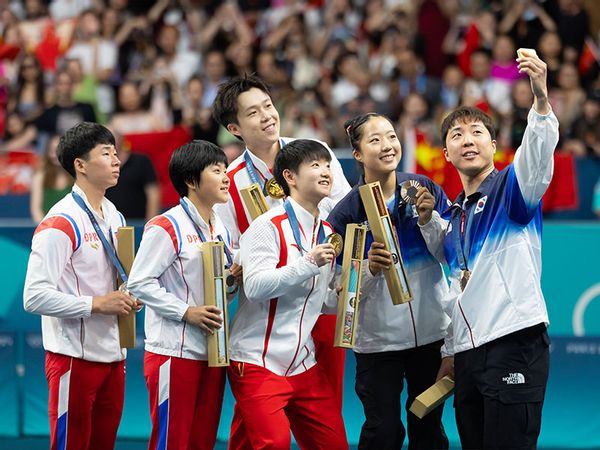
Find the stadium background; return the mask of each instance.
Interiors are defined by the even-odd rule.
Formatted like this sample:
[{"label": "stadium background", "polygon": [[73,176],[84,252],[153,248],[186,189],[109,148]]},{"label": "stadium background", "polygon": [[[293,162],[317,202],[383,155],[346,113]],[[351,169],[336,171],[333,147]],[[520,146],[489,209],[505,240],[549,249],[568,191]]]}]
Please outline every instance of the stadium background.
[{"label": "stadium background", "polygon": [[[76,44],[86,44],[88,36],[74,34],[72,40],[64,38],[80,26],[77,21],[89,7],[106,27],[111,16],[117,16],[117,32],[132,23],[133,31],[119,48],[111,76],[101,80],[86,72],[76,85],[113,88],[113,111],[103,95],[77,100],[94,102],[97,118],[125,134],[125,146],[150,157],[162,189],[161,207],[167,208],[177,200],[168,182],[167,165],[172,149],[192,138],[212,138],[224,146],[232,137],[203,123],[177,121],[177,110],[186,118],[186,86],[171,87],[171,100],[180,93],[182,104],[162,104],[166,126],[131,134],[110,119],[121,111],[118,87],[141,73],[125,72],[125,65],[130,68],[128,39],[162,48],[161,31],[170,25],[179,27],[178,56],[191,49],[203,57],[196,69],[206,94],[223,74],[211,73],[208,62],[223,56],[229,76],[243,70],[232,50],[255,52],[251,68],[270,83],[282,118],[282,135],[317,136],[331,144],[352,184],[358,176],[340,122],[353,114],[374,109],[389,114],[397,126],[404,147],[403,168],[425,174],[443,186],[452,199],[460,189],[454,169],[445,163],[435,130],[443,113],[451,104],[446,97],[431,101],[430,80],[442,90],[443,70],[454,63],[464,67],[466,55],[451,47],[452,55],[439,55],[440,38],[453,32],[471,53],[477,45],[488,45],[489,56],[500,32],[493,28],[489,43],[479,20],[491,11],[500,25],[521,4],[528,4],[520,19],[529,24],[536,6],[545,9],[555,21],[559,36],[564,40],[559,68],[570,63],[579,71],[578,87],[584,93],[580,103],[600,106],[600,69],[597,46],[600,17],[600,2],[577,0],[442,0],[386,0],[368,2],[361,0],[264,1],[160,0],[152,3],[139,0],[1,1],[0,47],[0,213],[0,448],[9,450],[47,448],[47,394],[39,318],[22,312],[22,290],[34,222],[30,220],[29,189],[32,174],[39,168],[48,138],[59,130],[47,130],[44,123],[33,120],[25,123],[36,128],[36,136],[19,148],[5,126],[15,107],[10,100],[19,87],[15,73],[25,66],[25,54],[35,54],[43,66],[46,109],[52,104],[57,74],[73,56],[67,52]],[[555,79],[550,100],[571,125],[561,130],[561,141],[555,159],[555,177],[544,199],[543,269],[542,284],[550,315],[551,369],[539,446],[545,449],[600,449],[600,415],[597,411],[600,386],[600,228],[594,208],[594,186],[600,198],[600,112],[587,117],[582,110],[570,119],[560,98],[568,89]],[[116,448],[143,449],[151,427],[143,372],[142,334],[128,357],[126,403]],[[348,351],[343,414],[350,443],[356,445],[363,417],[361,405],[354,392],[354,357]],[[498,98],[467,99],[495,115],[502,141],[495,159],[499,169],[510,162],[514,153],[510,136],[515,124],[496,109]],[[227,440],[233,404],[231,394],[227,390],[219,433],[220,446]],[[450,400],[445,406],[444,421],[452,446],[459,447]],[[321,40],[329,32],[322,54],[298,52],[309,36]],[[226,51],[192,39],[204,29],[221,27],[214,37]],[[396,68],[385,73],[370,63],[396,57]],[[428,112],[414,110],[408,100],[426,100]],[[158,59],[151,61],[141,78],[158,72]],[[388,32],[401,48],[386,54]],[[576,27],[568,19],[585,17],[586,26]],[[226,3],[232,22],[218,11]],[[139,242],[143,221],[135,222]],[[141,113],[149,113],[149,93]],[[569,45],[577,46],[574,56],[566,51]],[[17,138],[29,136],[27,126]],[[578,123],[589,126],[578,133]],[[516,44],[520,37],[509,30]],[[406,69],[417,66],[417,75]],[[416,55],[402,45],[417,49]],[[75,80],[77,70],[68,74]]]}]

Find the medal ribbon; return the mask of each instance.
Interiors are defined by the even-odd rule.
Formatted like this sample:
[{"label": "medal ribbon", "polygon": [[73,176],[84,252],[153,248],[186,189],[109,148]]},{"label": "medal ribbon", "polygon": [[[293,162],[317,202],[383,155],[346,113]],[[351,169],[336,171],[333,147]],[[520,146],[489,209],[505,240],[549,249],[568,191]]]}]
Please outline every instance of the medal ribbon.
[{"label": "medal ribbon", "polygon": [[454,233],[454,241],[455,251],[458,257],[459,265],[461,270],[468,270],[467,263],[467,259],[464,248],[465,246],[465,235],[466,219],[465,210],[460,207],[460,213],[456,213],[457,209],[454,210],[451,217],[451,221],[452,229],[458,231]]},{"label": "medal ribbon", "polygon": [[[298,221],[296,215],[292,206],[288,199],[286,200],[283,205],[288,217],[295,241],[302,253],[307,253],[307,252],[302,245],[299,227]],[[319,224],[318,236],[317,240],[319,245],[326,241],[325,240],[325,235],[323,223],[320,219]]]},{"label": "medal ribbon", "polygon": [[[73,190],[71,193],[75,201],[87,214],[102,244],[104,249],[110,258],[114,267],[115,267],[121,280],[125,283],[127,283],[128,277],[124,268],[117,256],[113,245],[108,242],[97,221],[92,212],[88,207],[82,197]],[[113,235],[112,234],[111,228],[109,228],[109,236]]]},{"label": "medal ribbon", "polygon": [[[256,183],[260,186],[262,186],[263,195],[268,196],[266,189],[266,185],[269,180],[274,177],[265,178],[263,174],[258,171],[251,158],[247,149],[244,153],[244,160],[246,164],[246,168],[251,179],[252,183]],[[281,139],[279,139],[281,149],[285,145],[284,141]],[[259,173],[260,177],[264,179],[264,182],[259,181]]]},{"label": "medal ribbon", "polygon": [[[183,198],[180,198],[180,204],[188,217],[192,223],[200,239],[203,243],[207,241],[203,233],[198,224],[194,220],[187,204]],[[231,267],[233,262],[233,258],[228,246],[224,241],[220,235],[217,235],[217,240],[223,242],[224,246],[224,251],[227,261],[227,268]]]}]

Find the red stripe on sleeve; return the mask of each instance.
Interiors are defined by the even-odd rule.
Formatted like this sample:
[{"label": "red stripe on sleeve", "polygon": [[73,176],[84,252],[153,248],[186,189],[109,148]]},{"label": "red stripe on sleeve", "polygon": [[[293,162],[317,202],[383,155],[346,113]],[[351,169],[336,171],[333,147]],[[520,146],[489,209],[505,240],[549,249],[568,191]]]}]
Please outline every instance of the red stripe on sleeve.
[{"label": "red stripe on sleeve", "polygon": [[[246,163],[242,162],[239,166],[232,170],[227,173],[230,180],[230,187],[229,192],[234,206],[236,217],[237,222],[240,234],[244,233],[249,226],[249,223],[239,191],[237,185],[235,181],[235,174],[242,170],[246,168]],[[243,188],[247,186],[242,186],[239,188]]]},{"label": "red stripe on sleeve", "polygon": [[169,235],[172,241],[174,248],[175,254],[178,254],[178,241],[176,232],[172,223],[169,219],[164,216],[160,215],[150,220],[146,225],[145,228],[152,226],[157,226],[164,229]]},{"label": "red stripe on sleeve", "polygon": [[60,216],[51,216],[42,221],[38,226],[34,232],[34,236],[38,233],[44,230],[49,229],[55,229],[61,231],[67,235],[71,241],[72,245],[72,251],[74,252],[77,247],[77,242],[75,232],[72,225],[69,220],[64,217]]}]

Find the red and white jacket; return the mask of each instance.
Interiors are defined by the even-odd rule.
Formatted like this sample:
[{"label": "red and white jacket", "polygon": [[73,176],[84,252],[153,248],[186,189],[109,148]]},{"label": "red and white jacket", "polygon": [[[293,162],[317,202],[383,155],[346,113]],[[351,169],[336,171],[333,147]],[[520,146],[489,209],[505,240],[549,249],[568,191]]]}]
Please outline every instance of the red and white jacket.
[{"label": "red and white jacket", "polygon": [[[262,183],[271,178],[272,174],[266,163],[259,158],[246,148],[245,152],[237,158],[229,165],[227,172],[230,180],[229,201],[225,204],[216,205],[215,210],[217,214],[231,233],[233,248],[239,248],[240,235],[245,232],[251,222],[250,216],[241,197],[240,190],[251,185],[253,182],[246,168],[245,153],[249,155],[252,161],[258,177]],[[323,199],[319,205],[322,218],[326,218],[335,205],[349,192],[351,188],[346,179],[339,161],[326,143],[318,141],[326,147],[331,154],[331,173],[333,180],[330,196]],[[267,205],[270,209],[280,205],[284,202],[280,199],[276,199],[266,196]],[[283,137],[279,139],[281,147],[296,139]]]},{"label": "red and white jacket", "polygon": [[[69,194],[54,205],[36,229],[33,238],[23,295],[25,311],[42,315],[42,332],[44,348],[48,351],[96,362],[113,362],[125,359],[127,350],[120,348],[117,315],[91,314],[92,297],[105,295],[115,290],[117,273],[98,236],[87,214],[75,201],[73,195]],[[103,233],[116,249],[116,235],[118,227],[125,225],[125,220],[110,201],[104,198],[102,202],[103,219],[94,212],[82,190],[75,184],[73,190],[82,197],[94,215]]]},{"label": "red and white jacket", "polygon": [[[292,376],[306,371],[316,363],[311,332],[322,310],[335,308],[337,301],[335,290],[330,288],[335,272],[333,264],[318,267],[313,261],[303,256],[294,238],[288,217],[283,206],[277,206],[255,220],[241,238],[240,252],[243,270],[245,296],[240,296],[238,309],[232,324],[230,334],[231,360],[259,365],[280,376]],[[298,220],[303,248],[308,251],[318,244],[318,232],[322,222],[325,237],[333,232],[332,227],[326,222],[316,218],[288,196]]]},{"label": "red and white jacket", "polygon": [[[196,360],[207,360],[207,345],[206,336],[201,329],[181,320],[190,306],[204,305],[204,276],[201,246],[202,242],[191,221],[180,204],[163,213],[151,219],[147,224],[128,281],[128,290],[146,305],[145,312],[145,350],[158,354]],[[184,197],[193,218],[200,228],[206,240],[216,240],[219,234],[228,245],[230,236],[221,221],[213,214],[210,221],[212,226],[204,221],[191,201]]]}]

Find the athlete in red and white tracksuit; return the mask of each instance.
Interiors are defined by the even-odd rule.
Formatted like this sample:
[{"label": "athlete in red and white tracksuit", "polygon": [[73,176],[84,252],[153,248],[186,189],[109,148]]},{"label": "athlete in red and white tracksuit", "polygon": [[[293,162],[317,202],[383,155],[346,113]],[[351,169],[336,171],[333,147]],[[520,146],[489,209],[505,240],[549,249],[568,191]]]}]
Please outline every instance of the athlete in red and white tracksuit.
[{"label": "athlete in red and white tracksuit", "polygon": [[[241,298],[239,308],[231,326],[230,343],[232,364],[229,368],[229,379],[244,425],[253,448],[290,448],[290,427],[301,448],[320,448],[335,449],[348,448],[341,413],[331,385],[326,381],[323,369],[316,362],[314,345],[311,333],[326,303],[333,309],[336,303],[335,291],[329,287],[334,276],[334,267],[328,263],[319,268],[310,257],[303,256],[295,241],[287,214],[281,205],[260,216],[242,236],[240,250],[244,276],[245,297]],[[333,232],[331,226],[315,217],[288,196],[298,221],[303,248],[308,252],[318,244],[319,229],[322,225],[325,237]],[[237,443],[232,441],[229,448],[236,448]]]},{"label": "athlete in red and white tracksuit", "polygon": [[[117,315],[92,314],[92,297],[104,295],[116,289],[116,271],[86,213],[69,193],[53,207],[35,230],[24,289],[24,306],[27,311],[42,315],[43,344],[46,351],[46,372],[49,388],[49,409],[51,448],[60,450],[75,448],[104,449],[113,448],[123,407],[126,351],[120,347]],[[116,228],[126,225],[124,219],[111,202],[104,197],[102,204],[103,218],[93,212],[101,230],[116,248]],[[94,211],[82,190],[75,184],[72,190],[83,198],[89,208]]]},{"label": "athlete in red and white tracksuit", "polygon": [[[241,197],[240,190],[251,185],[253,181],[247,168],[246,160],[249,156],[259,180],[263,184],[273,176],[267,164],[246,148],[245,152],[231,163],[228,168],[228,174],[230,181],[230,200],[225,204],[216,206],[217,213],[231,233],[232,241],[234,248],[238,248],[240,235],[245,232],[251,222],[251,218],[245,207]],[[335,331],[335,314],[323,314],[313,331],[313,337],[315,341],[317,359],[322,362],[322,366],[335,392],[341,409],[343,389],[343,376],[345,356],[344,349],[334,348],[333,343]],[[330,165],[333,183],[330,195],[322,200],[319,205],[321,217],[325,218],[334,207],[351,189],[344,175],[341,165],[326,143],[318,141],[329,150],[332,159]],[[275,199],[267,196],[266,200],[270,209],[279,206],[284,202],[280,199]],[[281,136],[279,144],[281,148],[295,139]],[[236,413],[234,417],[234,428],[238,420]]]},{"label": "athlete in red and white tracksuit", "polygon": [[[146,304],[145,329],[146,334],[144,371],[149,393],[152,422],[153,426],[149,448],[188,449],[214,449],[221,410],[225,379],[225,368],[207,367],[207,341],[205,332],[182,319],[190,306],[204,305],[204,274],[201,247],[202,241],[182,206],[178,205],[148,222],[128,282],[129,291]],[[220,220],[213,213],[209,225],[204,221],[191,201],[184,197],[192,217],[207,240],[216,240],[219,234],[226,243],[230,240],[227,231]]]}]

